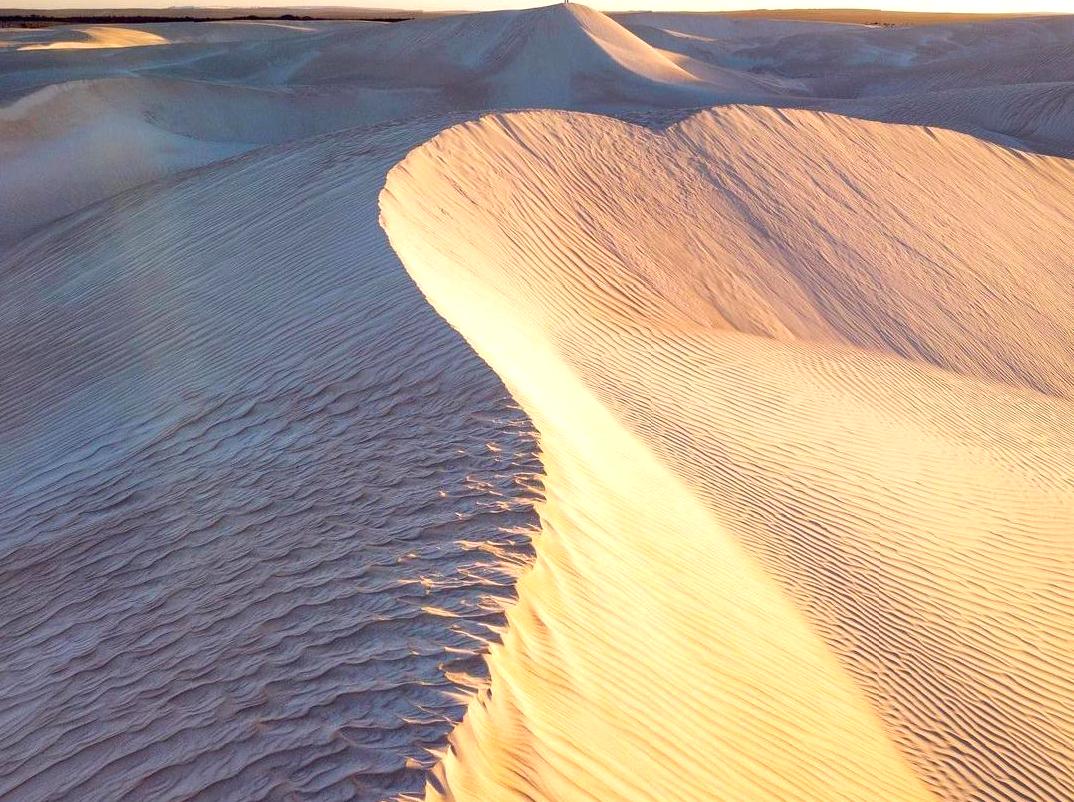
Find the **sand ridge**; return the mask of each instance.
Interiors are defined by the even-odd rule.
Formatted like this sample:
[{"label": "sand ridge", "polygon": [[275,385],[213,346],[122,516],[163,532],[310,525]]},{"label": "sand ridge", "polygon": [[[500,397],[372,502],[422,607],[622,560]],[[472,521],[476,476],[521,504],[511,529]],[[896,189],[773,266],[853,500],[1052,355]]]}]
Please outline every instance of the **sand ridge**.
[{"label": "sand ridge", "polygon": [[430,799],[1020,800],[1071,797],[1071,415],[1071,162],[1033,154],[1074,155],[1070,16],[900,28],[662,14],[609,16],[574,5],[394,23],[278,21],[123,26],[165,40],[149,47],[17,49],[79,39],[70,28],[0,33],[0,596],[0,797],[24,800],[328,800],[378,802],[423,790]]},{"label": "sand ridge", "polygon": [[[522,583],[506,644],[492,656],[492,699],[475,701],[428,798],[553,798],[638,799],[934,798],[947,800],[1063,798],[1072,792],[1071,605],[1064,591],[1074,577],[1071,386],[1067,257],[1074,245],[1074,184],[1066,160],[1023,156],[960,134],[797,111],[733,107],[701,113],[662,133],[586,115],[537,112],[486,118],[439,135],[392,171],[380,203],[391,243],[432,303],[498,371],[539,428],[548,489],[534,575]],[[808,636],[817,637],[834,663],[810,668]],[[734,643],[740,629],[760,636],[747,653]],[[665,756],[660,764],[637,768],[646,748]],[[565,708],[557,663],[574,684]],[[737,764],[724,750],[747,750],[755,762]],[[669,630],[691,643],[683,647],[658,640]],[[721,695],[748,685],[731,710]]]},{"label": "sand ridge", "polygon": [[157,34],[135,28],[126,28],[114,26],[99,25],[74,27],[70,31],[76,36],[71,39],[58,39],[46,42],[19,45],[17,49],[21,51],[87,49],[138,47],[167,44],[168,40]]},{"label": "sand ridge", "polygon": [[[685,109],[735,102],[818,108],[881,120],[950,127],[1016,146],[1058,154],[1071,153],[1067,135],[1074,112],[1069,39],[1074,32],[1074,17],[1003,20],[986,23],[890,29],[698,15],[623,15],[618,21],[578,4],[535,9],[451,16],[392,24],[365,22],[206,22],[84,29],[59,26],[44,31],[0,31],[0,140],[0,247],[9,246],[55,220],[133,187],[266,145],[361,125],[457,111],[541,107],[628,114],[651,109]],[[156,42],[152,47],[111,47],[106,54],[56,48],[65,43],[119,43],[123,37]]]}]

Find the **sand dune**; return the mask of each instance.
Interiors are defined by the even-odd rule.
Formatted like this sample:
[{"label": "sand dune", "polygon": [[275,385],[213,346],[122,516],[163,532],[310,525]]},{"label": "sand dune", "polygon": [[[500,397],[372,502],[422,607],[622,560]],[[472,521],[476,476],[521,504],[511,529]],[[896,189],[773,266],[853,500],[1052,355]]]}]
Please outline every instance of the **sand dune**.
[{"label": "sand dune", "polygon": [[390,254],[377,224],[376,193],[388,168],[450,120],[396,126],[278,148],[107,202],[12,248],[0,261],[0,429],[5,447],[0,450],[0,581],[6,600],[0,620],[0,798],[26,800],[348,799],[375,802],[422,785],[423,769],[462,711],[461,692],[485,673],[479,656],[524,556],[535,465],[527,423],[494,376],[434,314]]},{"label": "sand dune", "polygon": [[883,121],[947,127],[1012,146],[1059,155],[1074,156],[1070,141],[1074,64],[1069,43],[1074,33],[1074,17],[1045,17],[917,27],[875,28],[864,26],[729,18],[721,15],[645,14],[618,16],[633,33],[671,56],[769,80],[772,105],[818,108]]},{"label": "sand dune", "polygon": [[459,16],[436,20],[418,20],[366,33],[364,47],[356,49],[351,38],[340,38],[303,68],[298,80],[337,81],[362,77],[394,85],[442,86],[463,104],[490,107],[544,106],[569,107],[595,103],[607,109],[636,105],[681,106],[714,100],[713,90],[608,17],[583,6],[558,6],[546,8]]},{"label": "sand dune", "polygon": [[[457,110],[541,106],[611,110],[635,105],[696,106],[717,101],[737,80],[723,76],[721,90],[686,71],[600,13],[582,7],[473,15],[401,24],[341,23],[279,28],[254,23],[241,51],[230,45],[241,25],[230,23],[156,25],[148,36],[174,39],[175,45],[88,65],[87,71],[64,69],[67,81],[56,82],[57,62],[19,63],[20,71],[0,80],[18,98],[0,112],[0,155],[7,167],[0,176],[0,246],[11,244],[53,220],[140,184],[270,144],[360,125]],[[759,81],[742,78],[739,87],[760,86]],[[7,57],[25,59],[30,53],[12,53]],[[35,72],[44,86],[34,90]]]},{"label": "sand dune", "polygon": [[306,138],[322,132],[373,124],[424,111],[430,106],[426,99],[404,91],[388,93],[357,87],[328,88],[310,87],[292,91],[156,77],[116,77],[61,83],[41,89],[0,110],[0,156],[6,168],[0,176],[0,203],[8,212],[0,221],[0,245],[11,244],[55,220],[129,189],[175,173],[215,162],[267,145]]},{"label": "sand dune", "polygon": [[[263,20],[259,21],[224,21],[204,23],[177,22],[130,25],[111,24],[103,25],[58,25],[39,28],[0,28],[0,51],[7,49],[26,51],[102,48],[116,49],[146,45],[170,45],[196,43],[250,42],[330,29],[331,23],[308,21]],[[142,59],[149,54],[128,54]],[[98,68],[108,68],[103,64],[97,64]]]},{"label": "sand dune", "polygon": [[6,168],[0,176],[0,248],[11,244],[60,217],[141,184],[259,147],[355,126],[456,111],[539,107],[573,109],[628,115],[641,111],[748,102],[817,108],[882,120],[953,128],[1014,146],[1071,156],[1068,133],[1072,124],[1070,36],[1074,35],[1074,16],[895,29],[692,15],[624,15],[625,26],[581,5],[414,20],[394,25],[356,22],[227,22],[158,24],[131,28],[100,27],[117,41],[128,34],[151,37],[158,46],[113,48],[107,58],[54,49],[68,41],[106,42],[105,33],[62,27],[38,31],[3,32],[0,59],[0,145]]},{"label": "sand dune", "polygon": [[36,50],[62,50],[136,47],[165,44],[169,41],[154,33],[136,28],[128,28],[107,25],[74,27],[68,30],[74,36],[69,39],[53,39],[18,45],[17,49],[21,51]]},{"label": "sand dune", "polygon": [[492,697],[475,700],[428,795],[438,799],[1061,799],[1074,794],[1071,666],[1074,496],[1069,254],[1074,252],[1074,164],[1018,154],[958,134],[803,112],[734,108],[701,114],[660,133],[598,117],[544,112],[485,118],[439,135],[393,170],[380,203],[392,245],[432,302],[498,371],[540,430],[548,493],[534,571],[522,581],[505,645],[492,654]]},{"label": "sand dune", "polygon": [[[384,801],[424,791],[429,800],[894,800],[1040,802],[1074,798],[1072,540],[1074,162],[1035,154],[1074,154],[1069,17],[901,29],[675,14],[608,16],[574,5],[389,24],[291,21],[0,31],[0,594],[0,799]],[[109,48],[51,47],[94,40]]]}]

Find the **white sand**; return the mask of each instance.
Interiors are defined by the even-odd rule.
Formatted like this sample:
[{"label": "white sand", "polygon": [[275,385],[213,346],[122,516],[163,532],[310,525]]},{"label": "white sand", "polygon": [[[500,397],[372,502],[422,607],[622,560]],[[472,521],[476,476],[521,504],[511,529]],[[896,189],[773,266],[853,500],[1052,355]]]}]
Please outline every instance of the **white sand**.
[{"label": "white sand", "polygon": [[1069,254],[1074,252],[1074,163],[1022,156],[962,135],[795,111],[730,109],[700,114],[660,134],[600,117],[539,112],[490,118],[443,133],[392,170],[381,203],[391,243],[429,298],[501,375],[538,426],[548,478],[536,569],[523,580],[504,648],[493,654],[492,698],[474,701],[432,799],[1012,799],[1013,784],[1046,799],[1074,792],[1074,712],[1070,666],[1074,608],[1066,589],[1074,582],[1074,423]]},{"label": "white sand", "polygon": [[[539,106],[609,112],[747,102],[816,107],[877,119],[939,125],[1054,153],[1071,153],[1068,133],[1074,114],[1074,58],[1068,45],[1074,33],[1074,17],[901,29],[669,15],[625,15],[627,27],[582,6],[449,17],[398,24],[321,22],[181,23],[140,26],[82,26],[0,31],[0,104],[0,213],[0,247],[14,243],[50,221],[139,184],[258,147],[333,130],[430,113]],[[77,45],[106,50],[81,55],[62,49]]]},{"label": "white sand", "polygon": [[0,798],[21,800],[220,799],[296,798],[380,800],[421,786],[422,770],[463,710],[458,691],[483,671],[477,654],[516,576],[535,463],[527,424],[492,373],[435,314],[394,259],[377,224],[376,196],[388,168],[451,119],[285,146],[109,201],[59,224],[0,258],[0,355],[6,370],[0,390],[0,523],[0,580],[5,600],[0,619]]},{"label": "white sand", "polygon": [[[579,6],[402,23],[210,23],[0,32],[0,595],[0,798],[24,800],[384,800],[423,789],[428,800],[1063,800],[1074,797],[1073,454],[1074,162],[1074,95],[1071,17],[897,29],[668,15],[605,16]],[[532,567],[526,568],[537,460],[529,426],[537,427],[544,493]]]}]

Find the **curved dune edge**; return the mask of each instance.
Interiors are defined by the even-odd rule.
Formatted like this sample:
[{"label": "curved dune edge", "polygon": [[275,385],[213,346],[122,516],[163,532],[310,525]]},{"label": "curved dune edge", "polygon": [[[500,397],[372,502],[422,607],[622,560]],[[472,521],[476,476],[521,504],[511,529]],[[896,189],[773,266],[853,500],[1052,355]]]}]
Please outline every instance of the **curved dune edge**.
[{"label": "curved dune edge", "polygon": [[75,38],[64,40],[57,40],[21,45],[16,49],[24,51],[117,48],[152,46],[168,44],[168,39],[151,31],[134,28],[127,28],[110,25],[90,25],[63,29],[65,33],[73,34]]},{"label": "curved dune edge", "polygon": [[1074,578],[1074,416],[1068,256],[1074,246],[1074,184],[1069,161],[1019,154],[958,134],[802,112],[731,108],[702,113],[661,133],[582,113],[530,112],[490,117],[449,130],[413,152],[391,172],[381,197],[382,222],[391,244],[432,304],[501,376],[540,430],[548,484],[535,566],[521,581],[503,645],[490,654],[491,694],[476,698],[427,789],[428,799],[857,799],[1030,800],[1074,795],[1071,583]]},{"label": "curved dune edge", "polygon": [[0,392],[0,582],[7,600],[0,613],[0,799],[29,802],[71,798],[80,802],[303,799],[377,802],[422,789],[431,747],[443,743],[465,708],[471,686],[484,681],[483,647],[528,560],[533,472],[538,466],[528,423],[492,372],[428,305],[396,259],[378,223],[377,197],[389,167],[460,115],[361,129],[269,149],[106,201],[0,255],[0,354],[5,366]]}]

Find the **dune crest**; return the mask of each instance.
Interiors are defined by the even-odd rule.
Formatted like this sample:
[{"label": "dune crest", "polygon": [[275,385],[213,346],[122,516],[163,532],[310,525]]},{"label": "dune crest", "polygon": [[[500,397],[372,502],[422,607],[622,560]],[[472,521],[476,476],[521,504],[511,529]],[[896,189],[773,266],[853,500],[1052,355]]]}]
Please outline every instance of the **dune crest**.
[{"label": "dune crest", "polygon": [[389,167],[450,121],[425,120],[274,148],[110,201],[0,255],[0,432],[0,584],[7,594],[0,622],[0,799],[39,802],[61,798],[83,802],[298,799],[379,802],[422,787],[430,750],[443,742],[465,707],[464,691],[483,677],[480,653],[526,555],[534,458],[527,423],[494,375],[430,309],[392,254],[377,223],[377,194]]},{"label": "dune crest", "polygon": [[[1074,157],[1074,15],[893,29],[691,14],[606,14],[574,5],[380,22],[282,20],[0,29],[0,727],[0,800],[381,802],[417,792],[455,731],[427,792],[431,799],[897,801],[1071,800],[1072,393],[1071,164],[995,147],[937,126],[1026,151]],[[423,142],[493,110],[546,108],[619,117],[545,111],[471,121],[410,155],[384,193],[384,224],[440,318],[392,250],[378,219],[387,173]],[[540,425],[549,484],[536,567],[528,573],[541,477],[530,421]],[[455,729],[487,674],[486,645],[496,682]],[[520,574],[521,601],[502,626]]]},{"label": "dune crest", "polygon": [[1074,185],[1070,161],[1020,154],[961,134],[801,111],[731,108],[701,113],[661,133],[591,115],[539,112],[487,117],[440,134],[392,170],[381,198],[382,222],[393,247],[433,305],[500,375],[540,430],[548,492],[534,570],[522,580],[504,643],[490,657],[491,694],[474,700],[426,794],[429,799],[845,799],[1040,800],[1074,795],[1073,625],[1074,424],[1069,255],[1074,249]]}]

